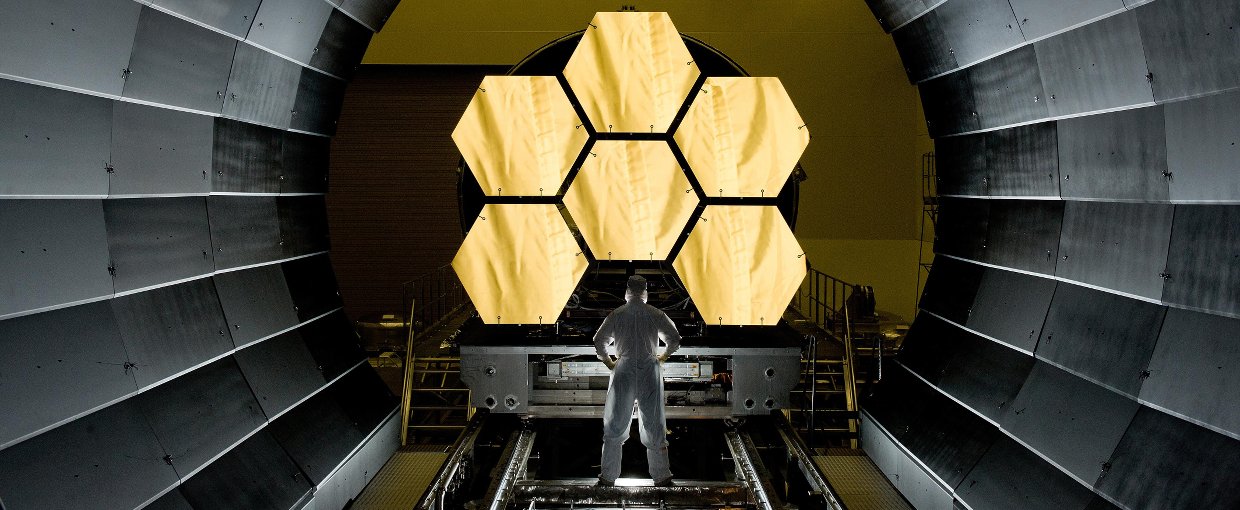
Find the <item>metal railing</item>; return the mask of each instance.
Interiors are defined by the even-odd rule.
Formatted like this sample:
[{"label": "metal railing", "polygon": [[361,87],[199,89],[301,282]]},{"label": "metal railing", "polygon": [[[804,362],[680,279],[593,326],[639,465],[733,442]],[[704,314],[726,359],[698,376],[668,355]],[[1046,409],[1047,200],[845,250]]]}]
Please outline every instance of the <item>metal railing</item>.
[{"label": "metal railing", "polygon": [[[804,315],[844,347],[843,379],[846,410],[851,413],[858,410],[857,397],[853,321],[853,309],[858,306],[858,298],[868,298],[858,290],[864,287],[846,282],[810,267],[798,297],[798,306]],[[811,393],[807,420],[810,444],[814,444],[814,436],[816,429],[815,417],[817,409],[816,399],[818,372],[818,337],[811,336],[809,345]],[[857,429],[857,420],[848,418],[849,435],[855,436]],[[852,439],[854,448],[856,440]]]},{"label": "metal railing", "polygon": [[411,330],[411,336],[431,329],[453,314],[468,302],[468,296],[451,265],[446,264],[402,284],[403,309],[408,311],[405,321],[406,328]]}]

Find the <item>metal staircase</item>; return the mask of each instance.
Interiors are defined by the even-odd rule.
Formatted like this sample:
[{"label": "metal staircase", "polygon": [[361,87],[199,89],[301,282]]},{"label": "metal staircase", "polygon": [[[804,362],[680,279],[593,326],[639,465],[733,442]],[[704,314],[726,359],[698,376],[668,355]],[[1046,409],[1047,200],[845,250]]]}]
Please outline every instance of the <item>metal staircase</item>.
[{"label": "metal staircase", "polygon": [[473,408],[470,404],[470,389],[461,381],[459,352],[450,344],[451,336],[471,311],[466,294],[450,266],[446,265],[404,284],[405,307],[410,311],[408,316],[404,382],[402,396],[402,445],[415,443],[447,445],[453,442],[473,416]]}]

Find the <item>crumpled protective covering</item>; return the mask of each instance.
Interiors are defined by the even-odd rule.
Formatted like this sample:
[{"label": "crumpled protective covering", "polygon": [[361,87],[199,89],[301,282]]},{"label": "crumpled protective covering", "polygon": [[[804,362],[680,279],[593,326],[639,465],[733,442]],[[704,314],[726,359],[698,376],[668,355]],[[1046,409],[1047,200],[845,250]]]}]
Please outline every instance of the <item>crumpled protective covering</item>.
[{"label": "crumpled protective covering", "polygon": [[490,324],[549,324],[555,322],[587,267],[586,259],[554,204],[486,204],[453,260],[452,265],[484,322]]},{"label": "crumpled protective covering", "polygon": [[698,204],[698,198],[666,143],[659,141],[599,141],[594,145],[564,198],[564,202],[596,259],[603,260],[664,260]]},{"label": "crumpled protective covering", "polygon": [[695,97],[686,115],[673,137],[708,197],[776,197],[779,193],[809,142],[809,132],[778,77],[709,77]]},{"label": "crumpled protective covering", "polygon": [[776,325],[808,271],[803,251],[776,207],[710,205],[706,207],[701,218],[694,227],[673,265],[686,286],[704,320],[711,325]]},{"label": "crumpled protective covering", "polygon": [[663,12],[601,12],[596,14],[564,70],[564,75],[597,132],[666,132],[699,76],[698,68],[667,13]]}]

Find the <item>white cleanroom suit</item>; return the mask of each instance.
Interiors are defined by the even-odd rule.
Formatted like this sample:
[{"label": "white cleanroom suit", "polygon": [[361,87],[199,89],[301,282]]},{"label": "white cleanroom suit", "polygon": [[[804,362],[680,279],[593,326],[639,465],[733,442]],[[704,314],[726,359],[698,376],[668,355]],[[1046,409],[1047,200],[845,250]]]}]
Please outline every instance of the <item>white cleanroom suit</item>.
[{"label": "white cleanroom suit", "polygon": [[[646,446],[649,471],[654,482],[670,483],[671,475],[668,457],[661,363],[678,348],[681,338],[673,322],[662,310],[647,304],[646,283],[644,278],[633,276],[628,281],[624,304],[608,315],[593,338],[598,356],[612,370],[604,413],[604,430],[600,479],[600,484],[611,484],[620,475],[623,443],[628,439],[634,401],[637,402],[641,441]],[[606,351],[607,344],[615,343],[618,360],[613,361]],[[660,338],[667,345],[664,354],[656,355]]]}]

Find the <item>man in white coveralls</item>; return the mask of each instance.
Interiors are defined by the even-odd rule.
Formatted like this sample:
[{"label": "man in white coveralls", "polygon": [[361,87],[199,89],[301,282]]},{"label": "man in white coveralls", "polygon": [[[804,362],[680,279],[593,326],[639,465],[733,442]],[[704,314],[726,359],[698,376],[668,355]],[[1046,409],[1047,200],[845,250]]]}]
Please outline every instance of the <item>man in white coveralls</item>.
[{"label": "man in white coveralls", "polygon": [[[608,315],[594,336],[597,355],[612,371],[603,418],[604,434],[599,485],[611,486],[620,474],[623,445],[628,438],[634,400],[637,402],[641,441],[646,446],[649,472],[656,486],[672,486],[665,424],[662,364],[679,346],[681,338],[673,322],[663,311],[646,303],[648,297],[646,280],[638,275],[628,278],[624,304]],[[606,346],[614,342],[618,360],[607,355]],[[666,345],[664,352],[656,355],[660,338]]]}]

